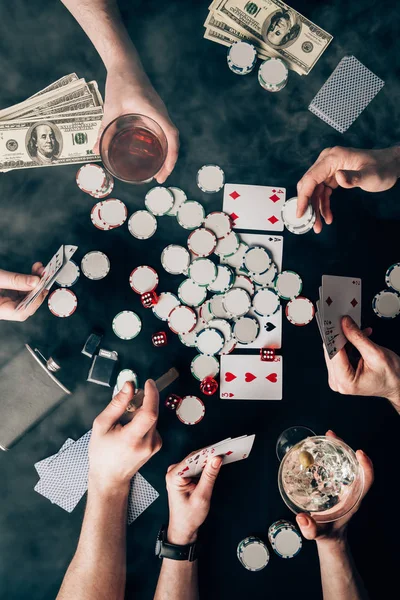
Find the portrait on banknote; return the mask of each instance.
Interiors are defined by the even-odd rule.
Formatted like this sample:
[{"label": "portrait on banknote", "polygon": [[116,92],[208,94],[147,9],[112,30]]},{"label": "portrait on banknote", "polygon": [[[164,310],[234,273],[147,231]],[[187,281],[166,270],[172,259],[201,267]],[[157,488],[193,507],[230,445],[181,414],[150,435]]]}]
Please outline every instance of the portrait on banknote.
[{"label": "portrait on banknote", "polygon": [[299,36],[301,28],[301,23],[298,15],[293,11],[289,9],[280,9],[270,14],[264,22],[262,28],[262,37],[267,44],[274,48],[285,48],[291,45]]},{"label": "portrait on banknote", "polygon": [[31,126],[27,132],[26,137],[26,150],[33,161],[40,165],[50,164],[60,156],[62,149],[62,135],[58,127],[50,121],[41,121]]}]

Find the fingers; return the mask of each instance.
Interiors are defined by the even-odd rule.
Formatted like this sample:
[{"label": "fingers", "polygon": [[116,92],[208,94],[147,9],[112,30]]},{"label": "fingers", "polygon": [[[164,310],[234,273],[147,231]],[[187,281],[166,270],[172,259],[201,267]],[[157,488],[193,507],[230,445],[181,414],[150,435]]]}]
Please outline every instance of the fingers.
[{"label": "fingers", "polygon": [[331,389],[336,392],[338,391],[334,372],[331,362],[331,359],[330,359],[326,349],[325,344],[323,344],[323,349],[324,357],[328,373],[328,383]]},{"label": "fingers", "polygon": [[164,165],[156,176],[156,181],[160,184],[164,183],[173,170],[175,165],[178,158],[179,148],[179,133],[177,129],[173,127],[165,127],[164,131],[166,135],[168,144],[168,151],[166,159]]},{"label": "fingers", "polygon": [[332,188],[324,186],[324,190],[321,195],[320,206],[320,210],[321,214],[325,221],[327,225],[331,224],[333,220],[333,217],[330,205],[330,199],[332,192]]},{"label": "fingers", "polygon": [[296,516],[296,521],[299,527],[304,538],[308,540],[314,540],[318,535],[318,530],[317,525],[313,518],[308,515],[304,513],[301,513]]},{"label": "fingers", "polygon": [[28,292],[35,288],[38,284],[40,280],[39,276],[33,275],[28,275],[5,271],[6,270],[0,270],[0,289],[15,290],[20,291],[24,291]]},{"label": "fingers", "polygon": [[297,216],[299,219],[303,215],[317,186],[330,179],[335,171],[335,162],[332,156],[327,155],[319,161],[318,159],[311,168],[310,168],[299,182],[297,186],[298,197]]},{"label": "fingers", "polygon": [[[19,315],[19,319],[20,321],[24,321],[35,313],[41,305],[46,298],[49,292],[48,290],[44,290],[44,291],[40,293],[38,297],[32,302],[28,308],[22,311]],[[20,303],[18,301],[16,304]]]},{"label": "fingers", "polygon": [[151,428],[155,428],[157,424],[159,409],[159,394],[155,382],[150,379],[146,381],[144,389],[144,397],[142,406],[138,409],[133,419],[125,426],[128,431],[134,431],[135,435],[144,436],[148,433]]},{"label": "fingers", "polygon": [[312,199],[312,204],[314,208],[315,214],[316,220],[315,218],[314,231],[318,235],[322,230],[322,222],[320,212],[320,206],[322,201],[322,197],[324,193],[324,189],[325,189],[323,184],[319,184],[315,188]]},{"label": "fingers", "polygon": [[339,170],[336,174],[336,179],[340,186],[344,188],[348,189],[356,187],[362,187],[363,173],[362,171],[350,170]]},{"label": "fingers", "polygon": [[336,433],[331,430],[329,430],[326,432],[326,436],[331,438],[334,439],[344,442],[344,440],[338,436],[337,435]]},{"label": "fingers", "polygon": [[368,358],[373,356],[377,349],[377,345],[369,339],[368,335],[365,332],[361,331],[357,325],[352,318],[348,316],[343,316],[341,323],[343,332],[348,341],[359,351],[363,358]]},{"label": "fingers", "polygon": [[31,274],[37,276],[42,277],[43,274],[45,270],[43,264],[40,262],[35,262],[33,266],[32,267]]},{"label": "fingers", "polygon": [[93,150],[94,154],[100,154],[100,140],[103,133],[108,123],[108,120],[107,122],[103,116],[103,119],[100,126],[97,139],[95,145],[93,146]]},{"label": "fingers", "polygon": [[363,499],[371,487],[373,483],[374,479],[374,471],[373,464],[370,458],[361,450],[357,450],[356,455],[360,465],[363,470],[364,476],[364,490],[362,496]]},{"label": "fingers", "polygon": [[215,483],[222,464],[222,460],[223,460],[221,456],[216,456],[210,461],[208,461],[202,473],[198,483],[195,491],[196,495],[200,496],[204,501],[210,502]]},{"label": "fingers", "polygon": [[116,394],[108,405],[96,418],[94,422],[93,427],[101,433],[106,433],[115,425],[125,412],[129,403],[133,398],[135,389],[133,384],[130,382],[126,382],[120,392]]}]

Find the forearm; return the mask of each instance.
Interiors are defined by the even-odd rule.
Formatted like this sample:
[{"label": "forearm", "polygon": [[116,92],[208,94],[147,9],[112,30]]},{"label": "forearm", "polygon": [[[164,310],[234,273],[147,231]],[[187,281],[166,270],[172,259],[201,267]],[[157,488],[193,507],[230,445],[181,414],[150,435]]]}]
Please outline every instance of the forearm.
[{"label": "forearm", "polygon": [[129,487],[125,487],[111,492],[100,492],[89,484],[87,504],[79,542],[75,555],[68,569],[58,596],[56,600],[120,600],[124,598],[126,574],[126,527],[127,503]]},{"label": "forearm", "polygon": [[353,562],[346,540],[322,540],[317,543],[320,565],[323,594],[323,600],[366,600],[368,597],[362,581]]},{"label": "forearm", "polygon": [[[198,561],[188,562],[190,561],[179,561],[168,559],[163,559],[163,561],[155,595],[154,600],[198,600],[199,596],[198,589]],[[179,545],[186,545],[195,541],[196,535],[187,536],[187,535],[182,536],[169,528],[167,534],[168,542]]]},{"label": "forearm", "polygon": [[400,178],[400,144],[397,145],[391,148],[392,156],[393,154],[393,159],[394,167],[397,179],[398,178]]}]

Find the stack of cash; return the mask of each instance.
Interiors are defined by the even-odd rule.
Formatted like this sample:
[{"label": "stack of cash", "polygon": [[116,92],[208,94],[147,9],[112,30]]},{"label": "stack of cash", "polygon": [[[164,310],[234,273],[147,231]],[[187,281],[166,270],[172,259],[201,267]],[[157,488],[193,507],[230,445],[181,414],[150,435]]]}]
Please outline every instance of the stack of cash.
[{"label": "stack of cash", "polygon": [[302,75],[308,74],[333,38],[331,35],[279,0],[214,0],[209,7],[209,13],[204,25],[205,29],[204,38],[208,39],[223,45],[229,46],[234,42],[239,40],[251,42],[256,48],[259,58],[264,60],[268,57],[279,57],[285,60],[289,68]]},{"label": "stack of cash", "polygon": [[0,110],[0,173],[16,169],[99,161],[101,156],[93,153],[103,115],[103,100],[95,81],[87,82],[73,73],[61,78],[19,104]]}]

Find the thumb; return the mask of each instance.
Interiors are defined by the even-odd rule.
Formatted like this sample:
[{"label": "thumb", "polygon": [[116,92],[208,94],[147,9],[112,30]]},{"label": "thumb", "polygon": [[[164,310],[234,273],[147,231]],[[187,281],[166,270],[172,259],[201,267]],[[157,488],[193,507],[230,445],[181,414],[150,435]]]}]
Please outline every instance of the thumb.
[{"label": "thumb", "polygon": [[20,274],[3,270],[0,270],[0,288],[9,290],[26,291],[30,291],[40,282],[40,278],[34,275],[30,275]]},{"label": "thumb", "polygon": [[349,170],[339,170],[336,174],[336,180],[340,186],[347,189],[357,187],[362,187],[363,176],[363,171]]},{"label": "thumb", "polygon": [[308,515],[301,513],[296,516],[296,521],[299,527],[304,538],[308,540],[314,540],[318,535],[318,531],[316,522]]},{"label": "thumb", "polygon": [[134,395],[134,385],[130,382],[126,382],[120,392],[114,396],[108,406],[95,418],[94,427],[104,434],[111,429],[120,419],[126,410],[129,403],[132,399]]},{"label": "thumb", "polygon": [[357,349],[364,358],[369,355],[376,349],[376,344],[369,339],[367,334],[369,333],[368,330],[365,332],[361,331],[357,325],[354,321],[350,316],[344,316],[341,321],[343,332],[348,341]]},{"label": "thumb", "polygon": [[96,154],[100,154],[100,140],[104,131],[106,127],[104,120],[104,117],[103,120],[100,125],[96,142],[94,146],[93,147],[93,152]]},{"label": "thumb", "polygon": [[196,493],[201,496],[205,500],[210,502],[214,486],[223,460],[221,456],[214,456],[206,465],[202,473],[199,481],[196,488]]}]

